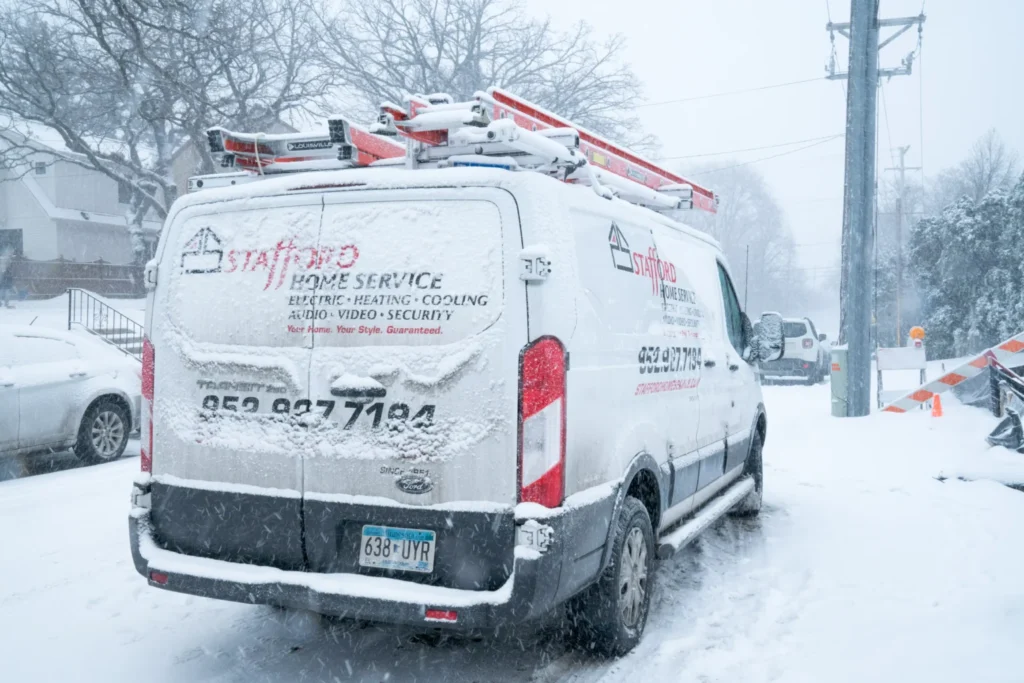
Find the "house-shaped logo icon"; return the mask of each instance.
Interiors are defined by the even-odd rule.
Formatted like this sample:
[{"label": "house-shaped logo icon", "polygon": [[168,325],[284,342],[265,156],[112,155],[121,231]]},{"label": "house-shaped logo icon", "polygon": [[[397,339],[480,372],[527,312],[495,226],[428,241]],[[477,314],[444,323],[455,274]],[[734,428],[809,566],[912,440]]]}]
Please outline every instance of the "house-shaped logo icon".
[{"label": "house-shaped logo icon", "polygon": [[219,237],[208,227],[203,227],[183,246],[181,265],[184,273],[191,274],[220,272],[223,255],[222,243]]},{"label": "house-shaped logo icon", "polygon": [[612,256],[613,264],[617,269],[632,273],[634,269],[631,252],[624,235],[618,226],[613,221],[608,237]]}]

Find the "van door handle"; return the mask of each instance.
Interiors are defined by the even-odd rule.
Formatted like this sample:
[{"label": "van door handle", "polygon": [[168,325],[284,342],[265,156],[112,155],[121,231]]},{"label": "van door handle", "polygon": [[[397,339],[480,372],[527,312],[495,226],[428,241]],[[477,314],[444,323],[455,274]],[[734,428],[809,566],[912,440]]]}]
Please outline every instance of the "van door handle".
[{"label": "van door handle", "polygon": [[716,365],[716,361],[714,360],[709,359],[704,361],[704,366],[709,368],[717,366]]},{"label": "van door handle", "polygon": [[75,372],[69,373],[69,377],[74,378],[85,377],[88,373],[85,371],[78,371],[80,372]]},{"label": "van door handle", "polygon": [[4,383],[0,383],[0,388],[7,388],[12,387],[14,386],[14,382],[2,382]]}]

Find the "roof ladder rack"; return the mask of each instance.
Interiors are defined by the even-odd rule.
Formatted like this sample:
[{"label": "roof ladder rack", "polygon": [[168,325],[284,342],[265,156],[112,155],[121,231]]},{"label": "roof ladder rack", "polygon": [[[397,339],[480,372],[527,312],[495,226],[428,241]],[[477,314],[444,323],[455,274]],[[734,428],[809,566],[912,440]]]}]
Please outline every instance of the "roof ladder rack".
[{"label": "roof ladder rack", "polygon": [[[627,200],[661,211],[696,208],[715,213],[718,201],[713,192],[669,171],[638,155],[518,97],[496,88],[478,92],[473,101],[456,103],[446,96],[410,96],[407,109],[391,103],[384,104],[372,131],[392,136],[401,135],[414,142],[406,159],[412,168],[422,164],[440,164],[452,157],[452,165],[498,165],[457,158],[468,154],[476,156],[508,155],[510,146],[513,154],[530,157],[545,145],[539,138],[564,141],[573,136],[575,156],[559,160],[555,165],[572,166],[565,180],[588,183]],[[518,160],[519,164],[543,170],[555,161],[549,146],[546,163],[538,163],[536,159]],[[580,156],[589,167],[584,171]],[[474,136],[474,130],[484,132]]]},{"label": "roof ladder rack", "polygon": [[189,189],[234,184],[285,172],[338,169],[404,163],[408,168],[468,166],[527,169],[548,174],[567,182],[589,185],[604,198],[617,197],[660,212],[674,212],[685,208],[716,212],[719,198],[712,192],[628,150],[504,90],[493,87],[466,102],[455,102],[448,94],[410,95],[406,107],[390,103],[382,104],[378,119],[365,129],[340,116],[329,118],[327,133],[247,134],[214,127],[207,131],[211,153],[223,168],[240,169],[241,173],[222,173],[190,178]]}]

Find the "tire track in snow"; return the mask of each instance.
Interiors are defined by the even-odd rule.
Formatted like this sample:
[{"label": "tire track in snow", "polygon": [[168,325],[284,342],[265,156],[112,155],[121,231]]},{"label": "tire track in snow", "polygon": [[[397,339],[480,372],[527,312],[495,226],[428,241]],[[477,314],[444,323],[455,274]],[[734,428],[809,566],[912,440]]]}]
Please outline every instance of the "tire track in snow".
[{"label": "tire track in snow", "polygon": [[572,650],[534,673],[530,683],[613,683],[623,680],[758,680],[754,674],[770,681],[782,673],[780,669],[764,671],[761,658],[767,646],[784,640],[790,626],[810,597],[811,574],[805,570],[793,571],[778,565],[770,550],[772,538],[785,533],[789,523],[787,511],[766,507],[755,520],[727,518],[707,531],[699,540],[657,568],[651,609],[644,638],[634,651],[617,661],[602,660]]}]

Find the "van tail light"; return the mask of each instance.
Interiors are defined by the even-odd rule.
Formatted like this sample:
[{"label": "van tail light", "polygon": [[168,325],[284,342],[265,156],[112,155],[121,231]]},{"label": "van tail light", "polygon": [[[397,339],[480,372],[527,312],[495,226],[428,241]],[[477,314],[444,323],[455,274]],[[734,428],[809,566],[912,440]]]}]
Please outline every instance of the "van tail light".
[{"label": "van tail light", "polygon": [[813,340],[806,338],[802,340],[802,347],[805,349],[811,349],[813,346]]},{"label": "van tail light", "polygon": [[566,359],[564,345],[555,337],[541,337],[527,346],[520,355],[518,469],[519,477],[519,502],[534,502],[549,507],[558,507],[564,498],[565,453],[566,379]]},{"label": "van tail light", "polygon": [[141,455],[141,472],[152,473],[153,441],[153,428],[152,424],[153,410],[155,359],[154,349],[148,337],[144,337],[142,353],[142,411],[140,436],[142,440]]},{"label": "van tail light", "polygon": [[425,611],[425,620],[430,621],[434,621],[454,623],[457,622],[457,611],[453,610],[446,610],[431,608],[427,608]]}]

